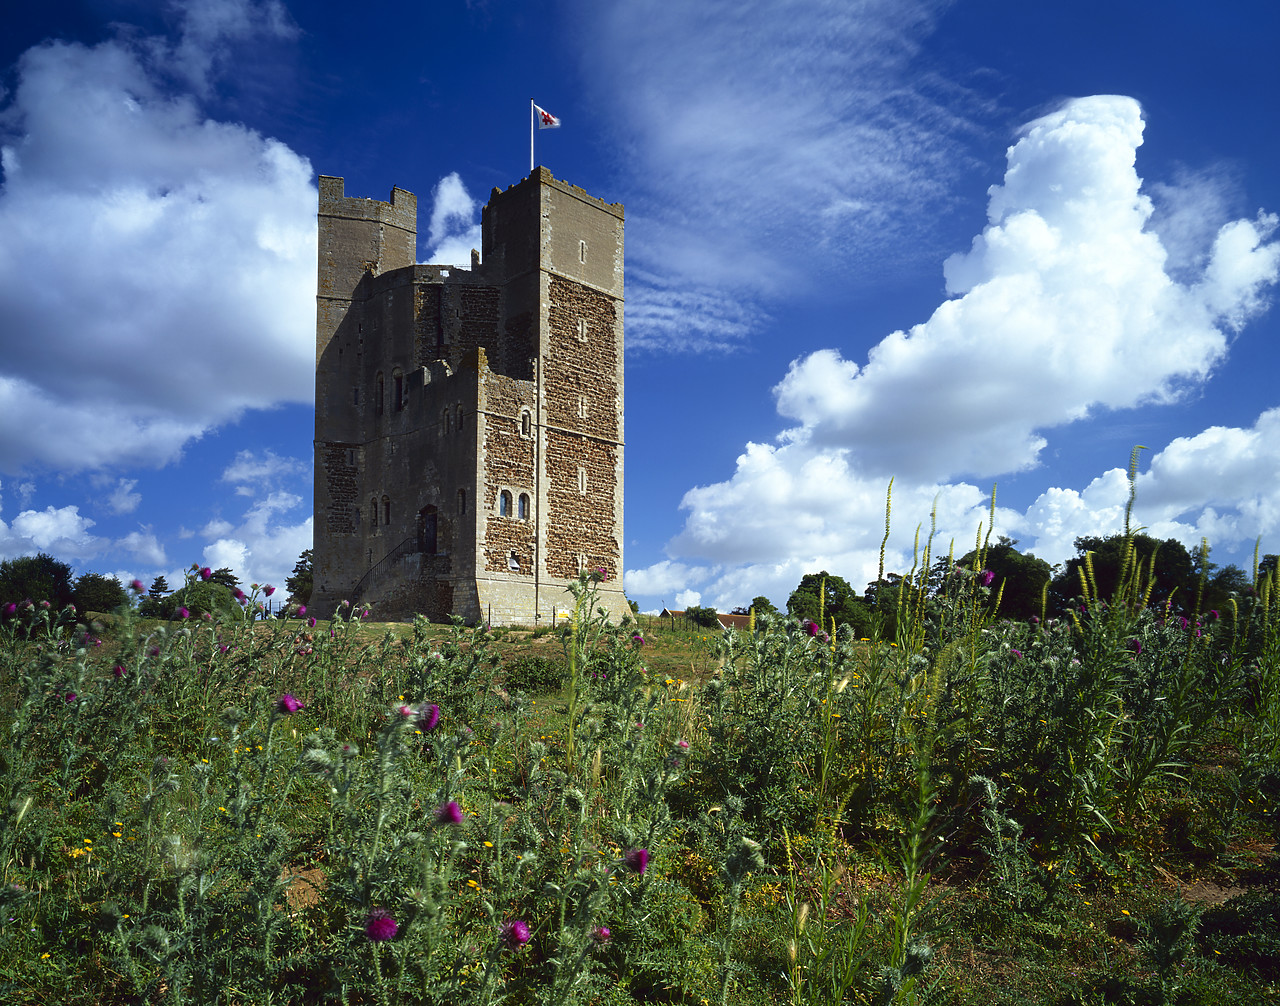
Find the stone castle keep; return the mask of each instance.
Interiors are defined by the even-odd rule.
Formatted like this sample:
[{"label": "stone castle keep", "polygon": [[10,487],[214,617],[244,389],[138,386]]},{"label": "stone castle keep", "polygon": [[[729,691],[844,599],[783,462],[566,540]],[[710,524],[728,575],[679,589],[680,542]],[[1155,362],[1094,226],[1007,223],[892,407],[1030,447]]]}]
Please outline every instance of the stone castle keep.
[{"label": "stone castle keep", "polygon": [[616,621],[629,612],[623,590],[623,206],[604,202],[540,169],[504,191],[495,188],[482,215],[482,248],[468,269],[416,263],[416,197],[396,187],[388,202],[345,196],[342,177],[319,178],[313,611],[328,616],[342,600],[371,603],[380,620],[420,613],[439,620],[451,613],[496,624],[547,624],[573,607],[566,587],[582,569],[605,569],[600,600]]}]

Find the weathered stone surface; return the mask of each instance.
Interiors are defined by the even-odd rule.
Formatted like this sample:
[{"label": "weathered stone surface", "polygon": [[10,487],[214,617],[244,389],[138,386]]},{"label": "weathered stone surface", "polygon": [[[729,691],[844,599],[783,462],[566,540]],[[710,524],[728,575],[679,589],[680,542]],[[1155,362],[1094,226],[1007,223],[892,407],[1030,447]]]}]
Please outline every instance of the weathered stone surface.
[{"label": "weathered stone surface", "polygon": [[603,602],[618,619],[627,612],[620,576],[623,565],[623,210],[539,170],[504,192],[496,189],[482,214],[482,258],[470,269],[416,264],[416,197],[394,188],[390,202],[345,197],[343,179],[321,176],[318,254],[314,610],[326,615],[343,599],[372,602],[380,618],[457,615],[504,624],[543,624],[572,606],[565,587],[582,567],[607,570]]}]

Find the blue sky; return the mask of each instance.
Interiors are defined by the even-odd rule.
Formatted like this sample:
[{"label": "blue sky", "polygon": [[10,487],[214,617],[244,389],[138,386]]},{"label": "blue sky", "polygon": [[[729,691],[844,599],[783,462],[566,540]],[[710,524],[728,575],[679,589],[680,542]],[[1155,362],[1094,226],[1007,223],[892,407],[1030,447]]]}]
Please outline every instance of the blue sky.
[{"label": "blue sky", "polygon": [[969,549],[997,484],[996,529],[1052,563],[1073,555],[1073,538],[1121,528],[1130,448],[1144,444],[1135,518],[1157,536],[1212,542],[1214,561],[1248,565],[1255,545],[1280,552],[1280,312],[1274,306],[1279,264],[1278,8],[1258,2],[1150,3],[881,2],[565,2],[372,5],[86,0],[7,14],[0,61],[0,558],[46,551],[83,570],[176,580],[190,563],[232,566],[246,581],[281,582],[310,538],[316,174],[345,175],[347,194],[385,198],[394,184],[419,194],[419,259],[466,262],[486,194],[528,172],[528,98],[561,117],[564,128],[539,134],[538,162],[627,211],[626,589],[645,608],[709,603],[725,610],[763,593],[781,604],[805,572],[825,568],[861,588],[877,571],[887,482],[895,478],[889,569],[909,568],[916,529],[936,509],[936,552]]}]

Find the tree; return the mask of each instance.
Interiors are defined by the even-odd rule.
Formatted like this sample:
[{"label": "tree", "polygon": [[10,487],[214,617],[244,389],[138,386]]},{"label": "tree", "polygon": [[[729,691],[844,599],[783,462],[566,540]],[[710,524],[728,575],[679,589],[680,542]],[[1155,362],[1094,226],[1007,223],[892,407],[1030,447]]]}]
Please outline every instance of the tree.
[{"label": "tree", "polygon": [[[1131,540],[1137,565],[1141,567],[1140,586],[1145,590],[1151,577],[1150,604],[1165,604],[1171,597],[1175,606],[1189,608],[1195,603],[1200,563],[1207,563],[1207,557],[1194,561],[1182,543],[1172,538],[1162,542],[1145,534],[1133,534]],[[1120,571],[1127,543],[1124,535],[1119,533],[1105,537],[1078,537],[1074,543],[1079,555],[1067,560],[1061,573],[1050,583],[1053,602],[1058,609],[1066,609],[1082,592],[1080,571],[1085,565],[1085,554],[1091,551],[1094,580],[1099,598],[1111,601],[1119,584]],[[1214,568],[1209,563],[1204,569]]]},{"label": "tree", "polygon": [[837,625],[850,625],[857,634],[864,636],[869,634],[871,627],[871,611],[857,596],[845,579],[823,572],[805,574],[797,587],[788,598],[787,607],[788,613],[795,617],[816,622],[822,620],[828,628],[833,617]]},{"label": "tree", "polygon": [[75,582],[73,589],[73,600],[79,612],[91,611],[109,613],[128,603],[128,596],[123,586],[117,578],[91,572],[83,573]]},{"label": "tree", "polygon": [[291,575],[286,578],[285,586],[289,593],[291,600],[303,604],[309,603],[311,597],[313,585],[313,549],[308,548],[301,553],[294,567]]},{"label": "tree", "polygon": [[240,580],[234,573],[230,567],[222,567],[212,571],[208,582],[219,584],[226,587],[233,592],[240,586]]},{"label": "tree", "polygon": [[756,616],[766,615],[777,616],[781,614],[774,604],[766,596],[757,596],[752,601],[748,610],[753,610]]},{"label": "tree", "polygon": [[71,566],[43,553],[33,556],[26,556],[0,562],[0,600],[20,602],[27,599],[34,601],[48,601],[51,605],[60,609],[73,601],[74,592]]},{"label": "tree", "polygon": [[164,575],[158,575],[153,581],[147,592],[147,597],[155,599],[161,598],[170,592],[170,588]]},{"label": "tree", "polygon": [[172,619],[181,618],[181,609],[187,608],[189,617],[199,617],[205,613],[236,617],[240,615],[242,609],[233,596],[232,589],[212,579],[208,581],[195,580],[162,600],[157,613],[158,617]]},{"label": "tree", "polygon": [[717,611],[714,607],[703,607],[693,606],[685,609],[685,617],[694,624],[706,628],[720,628]]},{"label": "tree", "polygon": [[[992,599],[999,593],[1001,603],[995,614],[999,617],[1024,620],[1041,613],[1043,591],[1052,578],[1052,570],[1048,563],[1032,555],[1018,552],[1013,546],[1017,542],[1003,537],[998,545],[988,547],[983,558],[983,568],[995,574],[991,585]],[[981,572],[975,566],[978,553],[972,550],[958,561],[959,566]]]}]

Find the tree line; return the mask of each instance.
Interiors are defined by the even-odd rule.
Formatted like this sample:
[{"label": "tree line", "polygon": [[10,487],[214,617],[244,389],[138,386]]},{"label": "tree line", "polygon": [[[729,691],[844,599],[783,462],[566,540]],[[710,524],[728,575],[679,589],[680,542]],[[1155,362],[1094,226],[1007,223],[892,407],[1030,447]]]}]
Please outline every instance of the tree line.
[{"label": "tree line", "polygon": [[[141,616],[166,619],[178,617],[184,608],[190,616],[235,611],[238,607],[236,592],[241,586],[241,580],[229,566],[211,570],[207,579],[196,577],[174,590],[163,574],[156,576],[142,596],[135,598],[117,577],[87,571],[77,576],[70,565],[42,552],[38,554],[0,561],[0,604],[21,603],[28,600],[61,609],[70,604],[81,612],[90,611],[108,613],[136,602]],[[305,604],[309,600],[312,586],[312,549],[306,549],[301,554],[285,584],[289,602]]]},{"label": "tree line", "polygon": [[[1001,536],[995,545],[968,553],[959,559],[943,558],[913,577],[891,572],[869,584],[861,596],[844,578],[825,571],[806,574],[787,600],[786,613],[800,619],[851,626],[859,635],[868,636],[878,619],[882,634],[893,635],[904,590],[938,593],[947,577],[959,572],[978,577],[995,604],[995,617],[1017,620],[1059,616],[1077,603],[1086,590],[1081,575],[1091,580],[1093,595],[1106,598],[1114,595],[1123,569],[1139,569],[1149,587],[1148,605],[1166,606],[1179,615],[1223,609],[1234,596],[1246,596],[1254,590],[1255,575],[1233,564],[1221,566],[1210,561],[1207,549],[1191,552],[1177,539],[1160,540],[1141,533],[1130,535],[1084,536],[1074,539],[1076,555],[1055,567],[1031,553],[1018,552],[1016,540]],[[766,597],[756,597],[751,605],[757,614],[782,614]],[[1256,573],[1259,578],[1276,568],[1278,555],[1266,554],[1259,563]],[[1132,559],[1125,564],[1126,549],[1132,549]]]}]

